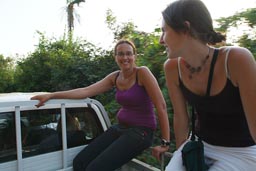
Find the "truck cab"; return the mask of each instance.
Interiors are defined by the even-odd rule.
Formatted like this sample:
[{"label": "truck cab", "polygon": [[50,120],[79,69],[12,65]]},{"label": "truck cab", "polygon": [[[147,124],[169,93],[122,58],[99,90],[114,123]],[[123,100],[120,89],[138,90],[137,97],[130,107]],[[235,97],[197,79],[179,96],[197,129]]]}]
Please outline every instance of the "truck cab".
[{"label": "truck cab", "polygon": [[[77,100],[64,99],[48,100],[43,107],[37,108],[35,105],[39,102],[36,100],[30,100],[31,97],[41,93],[9,93],[5,94],[0,94],[0,170],[7,171],[62,171],[73,171],[72,164],[73,158],[95,138],[108,129],[111,125],[109,118],[102,104],[97,100],[89,98]],[[118,170],[122,171],[160,171],[160,170],[140,161],[134,159]]]}]

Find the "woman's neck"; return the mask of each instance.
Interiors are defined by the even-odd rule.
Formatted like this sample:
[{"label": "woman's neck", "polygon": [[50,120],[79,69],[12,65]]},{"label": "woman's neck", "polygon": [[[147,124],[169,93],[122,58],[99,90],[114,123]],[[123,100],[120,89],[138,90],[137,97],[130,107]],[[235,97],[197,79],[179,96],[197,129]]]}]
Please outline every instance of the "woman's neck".
[{"label": "woman's neck", "polygon": [[184,57],[185,61],[184,60],[184,64],[189,73],[189,78],[192,79],[193,75],[197,73],[199,73],[204,69],[207,64],[207,62],[211,56],[211,51],[212,53],[211,47],[207,46],[202,46],[201,48],[193,49],[188,53],[186,53],[190,55]]},{"label": "woman's neck", "polygon": [[135,73],[133,72],[137,69],[134,67],[133,68],[126,70],[122,70],[121,73],[121,78],[124,79],[129,79],[131,77],[133,77],[131,76]]}]

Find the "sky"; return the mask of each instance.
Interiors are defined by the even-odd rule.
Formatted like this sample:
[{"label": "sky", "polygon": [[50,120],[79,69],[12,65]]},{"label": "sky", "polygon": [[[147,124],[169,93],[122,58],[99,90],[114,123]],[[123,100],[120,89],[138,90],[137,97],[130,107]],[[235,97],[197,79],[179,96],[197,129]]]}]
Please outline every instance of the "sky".
[{"label": "sky", "polygon": [[[64,33],[67,28],[66,10],[67,0],[1,0],[0,5],[0,20],[1,24],[0,29],[0,54],[6,56],[14,57],[26,55],[34,50],[36,45],[38,45],[39,37],[37,31],[44,33],[47,38],[60,38]],[[151,32],[157,27],[161,26],[162,19],[161,16],[161,12],[172,0],[100,0],[86,0],[74,9],[79,16],[79,21],[75,19],[74,36],[88,41],[103,48],[108,49],[112,47],[112,38],[111,31],[107,29],[107,26],[105,22],[107,9],[111,9],[114,15],[117,19],[117,23],[121,23],[131,21],[142,31]],[[202,0],[208,8],[211,14],[213,19],[215,19],[232,15],[236,12],[249,8],[256,8],[256,0]]]}]

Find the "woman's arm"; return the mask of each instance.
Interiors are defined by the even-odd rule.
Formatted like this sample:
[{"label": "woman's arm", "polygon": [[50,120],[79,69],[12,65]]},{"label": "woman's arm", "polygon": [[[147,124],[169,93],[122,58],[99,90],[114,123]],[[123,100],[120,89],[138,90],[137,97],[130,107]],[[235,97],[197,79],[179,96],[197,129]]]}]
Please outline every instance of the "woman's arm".
[{"label": "woman's arm", "polygon": [[83,88],[79,88],[66,91],[61,91],[50,93],[39,95],[32,97],[31,100],[39,100],[39,103],[36,105],[39,107],[43,105],[44,105],[44,103],[50,99],[80,99],[89,97],[94,96],[107,91],[111,89],[114,85],[114,82],[117,71],[106,76],[106,77],[99,81],[89,86]]},{"label": "woman's arm", "polygon": [[140,67],[138,74],[139,80],[139,84],[140,84],[145,87],[145,88],[153,103],[157,111],[160,127],[162,134],[162,138],[168,141],[170,140],[169,122],[167,112],[166,103],[163,96],[156,79],[148,68],[143,66],[144,67]]},{"label": "woman's arm", "polygon": [[[170,139],[170,134],[169,121],[167,112],[166,103],[163,96],[158,84],[157,81],[154,76],[151,72],[147,67],[140,67],[138,72],[139,84],[143,86],[144,86],[154,105],[157,111],[158,118],[160,126],[161,133],[162,135],[162,139],[164,139],[168,141],[169,143]],[[158,159],[160,159],[160,154],[167,151],[169,148],[168,146],[164,147],[161,147],[159,146],[154,148],[152,152],[154,156]]]},{"label": "woman's arm", "polygon": [[249,128],[251,135],[255,142],[256,142],[256,65],[255,60],[251,52],[244,48],[232,48],[229,54],[228,63],[229,71],[231,79],[234,85],[239,87],[240,94],[244,110]]},{"label": "woman's arm", "polygon": [[177,66],[177,63],[178,59],[169,59],[165,62],[164,67],[165,75],[169,96],[171,100],[173,108],[174,115],[173,116],[173,122],[176,144],[176,148],[178,148],[187,138],[189,131],[189,119],[187,111],[186,102],[182,93],[179,87],[179,81],[178,77],[179,77]]}]

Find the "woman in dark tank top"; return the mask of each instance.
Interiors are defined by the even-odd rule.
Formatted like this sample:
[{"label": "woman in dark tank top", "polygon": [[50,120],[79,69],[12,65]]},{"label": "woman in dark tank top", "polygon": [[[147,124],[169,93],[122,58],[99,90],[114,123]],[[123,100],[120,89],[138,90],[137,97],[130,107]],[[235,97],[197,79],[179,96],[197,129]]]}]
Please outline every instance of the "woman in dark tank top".
[{"label": "woman in dark tank top", "polygon": [[256,106],[255,102],[256,98],[256,66],[254,58],[251,52],[245,48],[239,47],[226,47],[214,48],[214,45],[225,40],[225,36],[219,33],[214,31],[210,14],[203,2],[199,0],[177,0],[172,3],[162,12],[163,20],[162,28],[163,32],[159,42],[167,48],[168,58],[164,65],[167,85],[174,112],[174,129],[176,141],[176,150],[171,160],[165,169],[168,171],[186,171],[182,163],[181,150],[188,140],[188,135],[190,134],[188,106],[193,106],[196,111],[197,118],[196,123],[196,135],[203,140],[204,146],[205,159],[210,171],[254,171],[256,167]]}]

